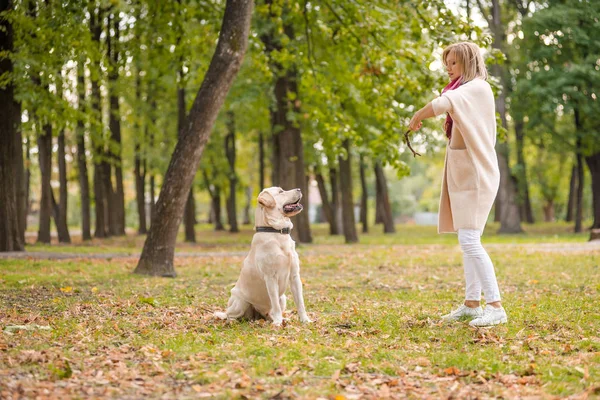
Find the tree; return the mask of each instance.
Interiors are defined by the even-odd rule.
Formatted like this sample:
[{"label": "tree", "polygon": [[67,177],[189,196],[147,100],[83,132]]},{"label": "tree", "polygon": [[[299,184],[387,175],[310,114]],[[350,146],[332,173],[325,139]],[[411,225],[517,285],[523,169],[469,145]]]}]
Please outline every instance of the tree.
[{"label": "tree", "polygon": [[91,240],[91,225],[89,177],[88,173],[86,156],[85,133],[84,115],[85,111],[85,95],[84,62],[83,57],[79,58],[77,68],[77,77],[78,111],[80,111],[77,120],[76,134],[77,150],[77,155],[78,177],[80,189],[81,206],[82,240]]},{"label": "tree", "polygon": [[[577,158],[576,171],[577,195],[575,200],[576,208],[576,231],[581,230],[584,160],[591,174],[593,203],[593,229],[600,228],[600,121],[597,111],[597,89],[600,85],[600,74],[598,70],[597,59],[600,52],[600,45],[597,40],[592,39],[600,26],[600,2],[567,0],[567,1],[548,1],[548,7],[536,12],[523,22],[524,38],[521,42],[529,61],[525,73],[521,75],[520,83],[531,96],[546,99],[537,112],[554,115],[561,114],[569,115],[572,120],[573,131],[566,137],[556,130],[552,136],[562,150],[567,146],[573,150]],[[531,119],[539,123],[541,117]]]},{"label": "tree", "polygon": [[[496,202],[497,212],[499,212],[500,228],[498,233],[522,233],[520,213],[517,201],[517,194],[515,180],[512,175],[509,166],[509,147],[507,141],[498,141],[496,145],[496,150],[500,172],[500,186]],[[487,9],[479,3],[481,12],[488,22],[493,35],[492,47],[502,52],[504,48],[506,39],[505,26],[501,17],[501,6],[499,0],[492,0],[491,8]],[[507,113],[506,106],[506,96],[508,87],[505,67],[497,63],[492,66],[492,72],[500,81],[501,91],[496,97],[496,108],[500,116],[503,129],[506,130],[508,126],[506,117]]]},{"label": "tree", "polygon": [[380,161],[376,161],[374,166],[376,183],[376,189],[378,196],[382,222],[384,226],[384,233],[395,233],[395,228],[389,199],[389,195],[386,178]]},{"label": "tree", "polygon": [[230,232],[239,232],[237,220],[236,201],[237,182],[238,180],[235,169],[236,157],[236,153],[235,116],[233,111],[227,111],[227,133],[224,142],[225,152],[229,166],[228,178],[229,182],[229,194],[227,200],[227,211],[230,228]]},{"label": "tree", "polygon": [[[65,127],[60,127],[57,144],[58,144],[58,155],[57,153],[59,172],[59,201],[57,213],[55,217],[56,224],[59,242],[64,243],[70,243],[71,240],[68,228],[67,217],[68,201],[67,166],[65,150],[66,145],[65,132]],[[58,96],[62,101],[62,87],[63,83],[62,76],[59,76],[57,84]]]},{"label": "tree", "polygon": [[364,161],[362,153],[360,154],[359,165],[360,170],[361,192],[360,220],[362,225],[362,233],[368,233],[368,211],[367,207],[368,199],[368,193],[366,179],[366,164]]},{"label": "tree", "polygon": [[0,137],[2,141],[0,148],[0,226],[0,251],[24,251],[24,242],[22,238],[22,227],[19,218],[22,208],[26,205],[18,203],[25,200],[19,197],[19,185],[24,183],[24,175],[19,176],[19,171],[23,171],[22,139],[20,130],[21,112],[20,106],[14,96],[14,85],[12,80],[13,64],[10,57],[13,50],[13,27],[8,15],[14,8],[12,0],[0,0]]},{"label": "tree", "polygon": [[[93,179],[95,210],[95,219],[96,226],[94,236],[98,238],[105,238],[110,234],[109,225],[109,200],[110,194],[106,185],[106,171],[107,162],[104,147],[104,143],[102,123],[102,103],[100,89],[100,76],[101,72],[99,54],[96,52],[91,55],[90,71],[91,89],[91,111],[92,117],[90,121],[90,132],[93,150],[93,158],[94,170]],[[97,8],[96,2],[92,1],[88,7],[90,15],[89,25],[92,38],[95,47],[100,49],[100,41],[102,30],[101,22],[103,18],[103,10]]]},{"label": "tree", "polygon": [[274,103],[271,107],[273,151],[273,184],[282,187],[286,190],[297,188],[301,189],[303,196],[301,203],[305,206],[305,211],[294,217],[294,229],[292,236],[301,242],[308,243],[312,241],[307,209],[308,201],[308,188],[306,184],[306,173],[304,159],[304,151],[302,133],[299,124],[293,116],[300,112],[299,77],[298,67],[293,59],[288,59],[285,64],[273,56],[283,51],[289,51],[288,47],[284,49],[283,43],[295,40],[295,28],[292,21],[290,5],[273,4],[273,0],[267,0],[265,4],[269,7],[263,16],[269,21],[264,23],[269,29],[260,36],[266,51],[269,56],[271,69],[274,76]]},{"label": "tree", "polygon": [[52,123],[46,122],[38,133],[38,138],[37,143],[38,147],[39,163],[41,175],[41,187],[38,236],[36,241],[48,244],[51,242],[51,234],[50,230],[52,211],[52,192],[51,183],[52,161]]},{"label": "tree", "polygon": [[354,205],[352,191],[351,159],[350,142],[349,138],[343,141],[343,147],[346,153],[345,158],[341,154],[339,158],[342,212],[343,228],[346,243],[354,243],[358,242],[358,238],[356,230],[354,214]]},{"label": "tree", "polygon": [[110,108],[109,120],[110,140],[108,148],[108,152],[113,169],[114,167],[116,187],[113,192],[109,171],[108,183],[111,193],[110,227],[112,235],[125,235],[125,217],[124,194],[122,165],[121,120],[118,89],[120,52],[118,47],[119,43],[119,10],[117,9],[108,15],[106,28],[107,54],[109,61],[108,84],[110,92],[109,98]]},{"label": "tree", "polygon": [[331,179],[336,175],[330,175],[332,191],[331,201],[330,202],[325,180],[321,171],[323,167],[317,166],[314,171],[322,203],[322,207],[323,213],[330,227],[329,231],[330,235],[335,235],[339,234],[337,219],[336,206],[335,202],[337,198],[338,191],[335,179]]},{"label": "tree", "polygon": [[156,207],[156,213],[135,272],[143,274],[174,277],[175,273],[173,264],[175,241],[189,191],[205,145],[226,95],[239,69],[248,44],[248,37],[253,4],[252,0],[227,0],[220,34],[216,49],[207,72],[186,121],[186,128],[181,138],[177,143],[166,174]]}]

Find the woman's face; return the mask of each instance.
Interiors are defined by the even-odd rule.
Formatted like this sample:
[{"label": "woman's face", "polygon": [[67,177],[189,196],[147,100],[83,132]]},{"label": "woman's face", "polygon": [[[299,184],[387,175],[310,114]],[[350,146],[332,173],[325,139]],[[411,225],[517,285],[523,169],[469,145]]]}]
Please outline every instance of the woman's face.
[{"label": "woman's face", "polygon": [[462,73],[462,65],[460,65],[456,59],[454,52],[455,51],[450,51],[447,56],[446,59],[446,69],[450,79],[451,80],[461,77]]}]

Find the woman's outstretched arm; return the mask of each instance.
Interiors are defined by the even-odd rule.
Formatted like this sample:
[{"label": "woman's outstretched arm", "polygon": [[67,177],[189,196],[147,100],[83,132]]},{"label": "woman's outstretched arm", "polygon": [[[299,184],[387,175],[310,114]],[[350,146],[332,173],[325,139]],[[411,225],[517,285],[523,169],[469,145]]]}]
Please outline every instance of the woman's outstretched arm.
[{"label": "woman's outstretched arm", "polygon": [[409,127],[412,131],[416,131],[420,129],[422,125],[422,120],[436,116],[433,109],[432,102],[429,102],[428,104],[416,112],[410,120]]}]

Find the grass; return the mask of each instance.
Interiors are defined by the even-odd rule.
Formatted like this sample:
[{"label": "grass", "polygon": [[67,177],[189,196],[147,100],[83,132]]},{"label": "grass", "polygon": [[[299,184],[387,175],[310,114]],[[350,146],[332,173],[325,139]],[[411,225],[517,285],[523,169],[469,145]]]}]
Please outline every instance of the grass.
[{"label": "grass", "polygon": [[[98,240],[82,241],[80,236],[72,235],[73,244],[59,244],[57,238],[53,238],[51,244],[36,243],[36,234],[32,230],[27,238],[26,250],[31,252],[74,253],[85,255],[96,254],[136,255],[140,253],[145,239],[145,235],[136,235],[135,230],[130,229],[127,237],[117,237]],[[484,243],[520,244],[537,243],[584,243],[589,239],[589,233],[573,233],[573,224],[562,223],[543,223],[523,226],[524,233],[509,235],[497,235],[499,223],[489,223],[485,230]],[[197,243],[184,243],[183,231],[179,233],[177,252],[186,253],[207,253],[227,251],[246,251],[251,241],[254,227],[246,225],[240,227],[241,232],[232,234],[226,231],[215,232],[210,224],[200,224],[196,227],[197,235]],[[393,245],[416,245],[429,244],[452,245],[456,244],[456,235],[449,234],[438,235],[436,226],[397,225],[397,234],[383,235],[381,226],[371,227],[371,234],[360,234],[360,244],[352,246]],[[344,245],[344,235],[329,236],[327,224],[311,224],[313,239],[312,248],[321,245]],[[78,231],[79,227],[71,227],[71,231]]]},{"label": "grass", "polygon": [[136,258],[85,258],[85,253],[139,254],[144,238],[131,237],[67,246],[27,246],[30,251],[82,252],[82,258],[63,260],[0,260],[0,318],[3,326],[32,324],[51,325],[53,331],[25,331],[0,335],[0,397],[44,395],[44,390],[65,397],[145,397],[196,398],[210,395],[219,398],[380,398],[391,396],[426,398],[583,396],[600,393],[600,318],[596,308],[600,285],[600,249],[584,245],[588,235],[573,235],[565,224],[528,226],[525,235],[497,236],[492,225],[483,238],[495,266],[510,324],[489,329],[470,328],[466,322],[439,324],[439,316],[458,304],[463,293],[462,257],[454,235],[435,235],[435,227],[399,226],[396,235],[364,234],[359,245],[343,245],[343,238],[326,236],[326,226],[318,226],[314,233],[315,244],[299,246],[306,305],[314,324],[302,325],[296,319],[294,302],[288,299],[288,324],[277,330],[264,321],[229,323],[213,320],[211,311],[225,309],[229,289],[236,280],[243,257],[234,252],[247,250],[252,232],[246,228],[241,234],[212,233],[209,227],[202,227],[198,236],[202,245],[180,245],[178,252],[223,252],[204,257],[176,258],[177,279],[163,279],[132,275]]}]

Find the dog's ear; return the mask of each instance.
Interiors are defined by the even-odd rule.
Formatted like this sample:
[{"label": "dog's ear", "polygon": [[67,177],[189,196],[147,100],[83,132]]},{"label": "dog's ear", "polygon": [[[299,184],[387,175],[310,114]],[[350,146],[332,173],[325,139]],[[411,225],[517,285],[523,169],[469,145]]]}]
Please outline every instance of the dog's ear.
[{"label": "dog's ear", "polygon": [[258,199],[258,203],[267,208],[272,208],[274,207],[276,203],[274,198],[272,194],[265,190],[264,190],[259,194]]}]

